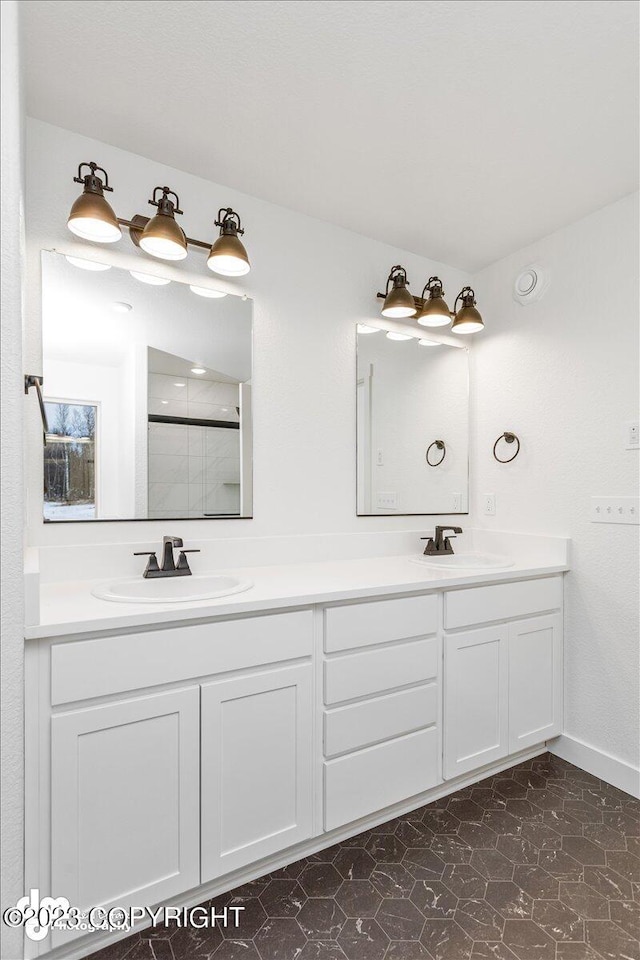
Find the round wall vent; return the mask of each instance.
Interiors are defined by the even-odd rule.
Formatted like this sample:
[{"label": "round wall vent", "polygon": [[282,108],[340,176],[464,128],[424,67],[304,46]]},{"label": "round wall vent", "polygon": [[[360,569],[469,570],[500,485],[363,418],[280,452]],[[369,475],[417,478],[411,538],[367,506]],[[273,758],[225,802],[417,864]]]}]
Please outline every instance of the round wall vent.
[{"label": "round wall vent", "polygon": [[531,264],[522,269],[516,277],[513,286],[513,297],[516,302],[525,305],[540,300],[549,285],[549,280],[548,276],[542,268],[536,264]]}]

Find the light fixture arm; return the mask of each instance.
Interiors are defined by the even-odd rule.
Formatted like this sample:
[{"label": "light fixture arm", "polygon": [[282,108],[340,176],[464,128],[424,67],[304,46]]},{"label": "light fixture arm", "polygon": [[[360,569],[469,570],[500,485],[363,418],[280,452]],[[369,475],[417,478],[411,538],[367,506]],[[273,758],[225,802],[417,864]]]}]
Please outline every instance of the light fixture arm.
[{"label": "light fixture arm", "polygon": [[456,298],[453,310],[451,315],[456,315],[458,301],[462,300],[462,306],[476,306],[475,291],[469,286],[464,286]]},{"label": "light fixture arm", "polygon": [[231,235],[236,236],[237,234],[244,235],[244,230],[241,226],[241,220],[239,215],[231,207],[219,209],[217,218],[213,224],[221,228],[220,235]]},{"label": "light fixture arm", "polygon": [[400,265],[396,265],[391,268],[386,284],[385,291],[384,293],[377,292],[377,298],[384,299],[388,296],[390,284],[396,280],[396,278],[402,278],[406,287],[409,283],[407,276],[406,269]]},{"label": "light fixture arm", "polygon": [[428,280],[423,289],[421,297],[424,301],[427,290],[432,298],[438,297],[442,297],[444,293],[442,281],[436,276],[432,276]]},{"label": "light fixture arm", "polygon": [[[99,166],[94,162],[84,162],[79,165],[77,175],[73,179],[74,182],[84,185],[87,192],[100,193],[103,191],[113,192],[113,188],[109,186],[108,175],[105,169]],[[82,175],[82,167],[88,168],[90,173]],[[95,174],[99,172],[104,175],[104,181]]]},{"label": "light fixture arm", "polygon": [[[157,207],[160,213],[164,213],[169,215],[178,214],[182,216],[183,212],[180,208],[180,203],[178,195],[167,186],[156,186],[153,191],[152,198],[147,202],[151,205]],[[162,195],[159,200],[156,198],[159,191]],[[168,198],[175,197],[175,203]]]}]

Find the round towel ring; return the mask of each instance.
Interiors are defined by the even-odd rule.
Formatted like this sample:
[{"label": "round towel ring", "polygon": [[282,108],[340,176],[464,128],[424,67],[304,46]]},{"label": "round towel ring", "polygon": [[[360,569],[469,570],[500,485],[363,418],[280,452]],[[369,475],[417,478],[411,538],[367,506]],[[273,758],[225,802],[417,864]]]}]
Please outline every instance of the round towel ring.
[{"label": "round towel ring", "polygon": [[[431,467],[436,467],[442,463],[446,456],[446,447],[443,440],[435,440],[428,446],[426,453],[426,462]],[[429,459],[429,451],[435,446],[437,450],[443,451],[439,461],[433,462]]]},{"label": "round towel ring", "polygon": [[[495,442],[493,448],[493,455],[497,462],[502,463],[508,463],[514,460],[517,456],[520,450],[520,439],[513,433],[506,430]],[[504,459],[499,458],[496,451],[499,442],[504,439],[506,443],[511,444],[515,441],[516,445],[515,451],[511,457]]]}]

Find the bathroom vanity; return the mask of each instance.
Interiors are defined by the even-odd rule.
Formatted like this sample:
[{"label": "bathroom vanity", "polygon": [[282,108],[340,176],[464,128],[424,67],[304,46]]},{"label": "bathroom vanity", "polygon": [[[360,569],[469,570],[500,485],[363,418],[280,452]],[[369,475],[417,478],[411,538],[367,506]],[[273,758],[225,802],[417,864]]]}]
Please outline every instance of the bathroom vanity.
[{"label": "bathroom vanity", "polygon": [[[564,560],[518,562],[508,570],[475,574],[425,568],[405,557],[393,557],[254,568],[239,572],[254,582],[253,589],[222,599],[175,604],[112,604],[90,595],[91,582],[49,586],[39,625],[27,628],[27,886],[53,896],[65,896],[77,907],[196,903],[425,803],[541,751],[562,730],[562,621]],[[80,934],[53,931],[40,945],[28,942],[31,957],[61,947],[59,956],[82,956]],[[115,936],[91,933],[92,951]]]}]

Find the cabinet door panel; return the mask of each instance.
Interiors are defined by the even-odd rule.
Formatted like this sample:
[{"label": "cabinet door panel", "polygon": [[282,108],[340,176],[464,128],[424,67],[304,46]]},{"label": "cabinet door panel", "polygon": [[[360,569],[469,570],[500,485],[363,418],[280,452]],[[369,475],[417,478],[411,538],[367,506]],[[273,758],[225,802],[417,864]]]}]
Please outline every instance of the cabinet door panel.
[{"label": "cabinet door panel", "polygon": [[508,625],[445,636],[445,680],[444,777],[449,779],[501,758],[508,752],[507,650]]},{"label": "cabinet door panel", "polygon": [[312,830],[312,668],[310,664],[206,684],[202,689],[202,883],[308,838]]},{"label": "cabinet door panel", "polygon": [[[193,687],[90,708],[52,717],[52,889],[55,895],[66,896],[74,906],[150,905],[199,884],[199,687]],[[69,940],[74,934],[54,930],[53,945]]]},{"label": "cabinet door panel", "polygon": [[509,657],[509,748],[512,753],[540,743],[561,733],[562,725],[562,619],[560,615],[551,615],[510,623]]}]

